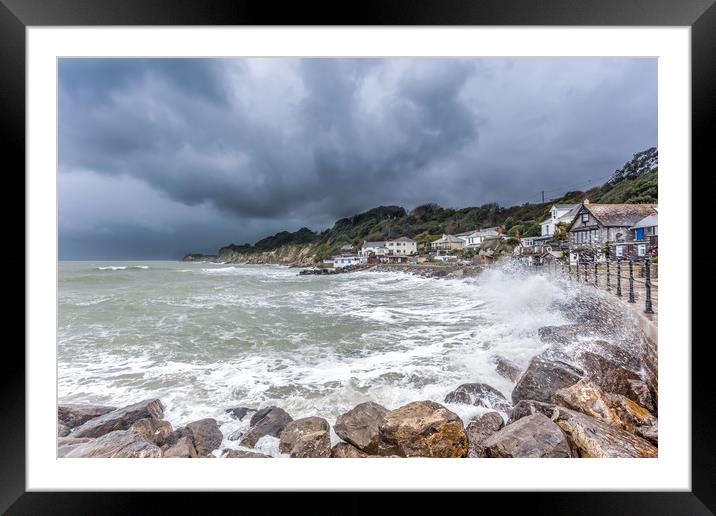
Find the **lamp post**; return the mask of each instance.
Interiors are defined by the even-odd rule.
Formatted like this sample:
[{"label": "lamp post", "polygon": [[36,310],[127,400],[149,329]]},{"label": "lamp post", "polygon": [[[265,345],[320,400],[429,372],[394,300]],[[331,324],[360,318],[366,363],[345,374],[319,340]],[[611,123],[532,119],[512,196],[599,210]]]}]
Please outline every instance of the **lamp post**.
[{"label": "lamp post", "polygon": [[616,294],[618,297],[622,297],[621,284],[621,258],[617,258],[617,287]]},{"label": "lamp post", "polygon": [[635,303],[634,288],[633,262],[633,259],[630,258],[628,261],[629,265],[629,297],[628,302]]},{"label": "lamp post", "polygon": [[651,283],[650,260],[649,256],[644,261],[645,269],[645,285],[646,289],[645,300],[645,308],[644,312],[650,314],[654,313],[652,306],[651,293]]},{"label": "lamp post", "polygon": [[607,291],[611,291],[610,275],[610,265],[609,258],[607,255],[606,262],[606,289]]}]

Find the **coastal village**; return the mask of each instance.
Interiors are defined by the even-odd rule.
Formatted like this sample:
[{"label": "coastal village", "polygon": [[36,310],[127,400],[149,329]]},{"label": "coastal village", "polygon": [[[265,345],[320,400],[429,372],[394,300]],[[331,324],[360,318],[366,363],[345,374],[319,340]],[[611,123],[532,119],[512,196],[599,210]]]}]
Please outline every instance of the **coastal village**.
[{"label": "coastal village", "polygon": [[405,236],[383,241],[364,241],[359,249],[349,244],[342,246],[339,253],[323,261],[318,268],[354,270],[377,264],[397,264],[408,265],[452,263],[459,265],[485,265],[502,256],[510,256],[528,265],[544,265],[554,261],[576,264],[605,262],[610,259],[658,258],[658,204],[598,204],[585,201],[578,204],[555,204],[551,207],[549,217],[540,223],[541,235],[532,237],[520,237],[519,232],[509,234],[503,225],[454,234],[445,234],[420,246],[416,240]]}]

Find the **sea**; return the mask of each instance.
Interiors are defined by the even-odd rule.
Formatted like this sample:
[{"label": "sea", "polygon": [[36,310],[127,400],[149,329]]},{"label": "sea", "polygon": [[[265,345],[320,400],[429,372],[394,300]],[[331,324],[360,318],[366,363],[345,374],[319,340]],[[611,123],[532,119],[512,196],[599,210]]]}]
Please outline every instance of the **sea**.
[{"label": "sea", "polygon": [[[545,272],[537,273],[514,266],[494,267],[469,278],[427,278],[403,272],[358,272],[325,276],[298,275],[300,269],[274,265],[247,265],[170,261],[63,262],[59,262],[57,350],[58,403],[93,403],[120,406],[158,397],[166,405],[165,418],[177,427],[200,418],[216,418],[225,436],[222,448],[239,448],[227,435],[248,426],[247,419],[238,422],[226,413],[227,408],[242,406],[256,408],[274,405],[285,409],[292,417],[321,416],[333,425],[337,416],[362,402],[373,401],[391,409],[416,400],[443,401],[447,394],[463,383],[482,382],[495,387],[509,399],[514,383],[496,373],[495,359],[503,356],[523,368],[544,347],[536,331],[542,326],[568,323],[558,306],[575,293],[566,283]],[[487,409],[459,404],[444,404],[467,422]],[[278,455],[277,439],[266,437],[256,446],[270,455]]]}]

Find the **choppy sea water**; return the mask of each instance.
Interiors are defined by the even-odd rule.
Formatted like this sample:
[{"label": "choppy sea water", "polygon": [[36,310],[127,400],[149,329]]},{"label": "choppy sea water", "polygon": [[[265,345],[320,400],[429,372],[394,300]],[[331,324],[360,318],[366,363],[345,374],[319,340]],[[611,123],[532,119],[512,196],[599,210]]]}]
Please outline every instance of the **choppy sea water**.
[{"label": "choppy sea water", "polygon": [[[58,393],[60,402],[82,402],[123,405],[158,396],[167,406],[166,417],[175,427],[203,417],[216,417],[225,436],[245,424],[234,421],[223,412],[227,407],[278,405],[296,418],[315,415],[325,417],[333,426],[336,416],[362,402],[372,400],[392,409],[411,401],[426,399],[442,402],[446,394],[462,383],[483,382],[492,385],[509,399],[514,383],[497,374],[493,358],[503,356],[523,367],[544,347],[537,335],[538,327],[567,323],[555,305],[573,295],[565,284],[546,274],[529,273],[515,268],[492,269],[467,279],[429,279],[403,273],[363,272],[329,276],[298,276],[298,269],[279,266],[235,265],[161,261],[136,262],[59,262]],[[485,409],[463,405],[447,405],[467,421]],[[276,443],[267,440],[258,444],[275,455]],[[224,447],[236,447],[235,442],[224,439]]]}]

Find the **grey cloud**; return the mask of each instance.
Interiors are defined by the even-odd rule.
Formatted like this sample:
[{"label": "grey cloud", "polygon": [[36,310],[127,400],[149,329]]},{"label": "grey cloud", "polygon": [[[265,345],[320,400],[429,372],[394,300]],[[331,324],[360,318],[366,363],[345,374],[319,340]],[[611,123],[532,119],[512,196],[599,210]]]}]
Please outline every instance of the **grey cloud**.
[{"label": "grey cloud", "polygon": [[[495,201],[506,204],[537,200],[540,190],[554,191],[611,173],[635,152],[656,144],[656,59],[64,59],[60,61],[60,175],[74,178],[60,194],[61,248],[80,249],[79,241],[97,239],[97,232],[72,232],[61,221],[79,218],[68,206],[86,206],[84,217],[92,214],[90,198],[100,190],[117,187],[117,180],[126,177],[143,184],[156,203],[152,216],[174,232],[161,237],[189,251],[201,244],[207,252],[225,243],[252,241],[271,231],[306,226],[321,229],[336,219],[381,204],[399,204],[409,208],[429,201],[459,207]],[[129,227],[138,227],[126,213],[114,213],[105,226],[129,247],[134,246]],[[78,178],[93,177],[84,188]],[[148,245],[137,237],[136,248]],[[191,220],[199,212],[201,221]]]}]

